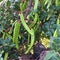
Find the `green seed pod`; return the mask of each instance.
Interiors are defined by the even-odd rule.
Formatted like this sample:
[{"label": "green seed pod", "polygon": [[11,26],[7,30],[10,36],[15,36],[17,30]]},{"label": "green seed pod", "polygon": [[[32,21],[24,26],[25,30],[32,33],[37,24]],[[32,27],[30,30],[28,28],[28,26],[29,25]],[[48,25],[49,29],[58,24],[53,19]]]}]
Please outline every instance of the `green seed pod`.
[{"label": "green seed pod", "polygon": [[13,43],[17,44],[16,45],[17,50],[18,48],[18,39],[20,28],[20,24],[21,23],[17,22],[16,21],[13,33]]},{"label": "green seed pod", "polygon": [[26,54],[29,52],[33,45],[35,40],[34,30],[32,28],[31,31],[33,31],[33,35],[31,35],[31,42],[28,48],[25,53]]},{"label": "green seed pod", "polygon": [[27,54],[29,52],[33,45],[35,40],[34,30],[29,28],[24,19],[24,18],[23,14],[20,14],[21,21],[24,27],[28,32],[31,36],[31,41],[30,45],[26,51],[25,54]]},{"label": "green seed pod", "polygon": [[33,33],[28,26],[25,21],[24,18],[23,14],[18,15],[20,16],[21,20],[22,23],[24,27],[27,31],[29,33],[32,35],[33,35]]}]

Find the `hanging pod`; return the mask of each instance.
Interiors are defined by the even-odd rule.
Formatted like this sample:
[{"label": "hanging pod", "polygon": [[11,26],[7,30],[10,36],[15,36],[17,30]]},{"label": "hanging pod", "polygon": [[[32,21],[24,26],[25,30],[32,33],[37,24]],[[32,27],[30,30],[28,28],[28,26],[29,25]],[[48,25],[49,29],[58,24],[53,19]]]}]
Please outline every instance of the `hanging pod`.
[{"label": "hanging pod", "polygon": [[22,13],[20,14],[19,15],[21,19],[21,21],[24,27],[27,31],[29,34],[33,35],[33,33],[26,23],[24,19],[24,17]]},{"label": "hanging pod", "polygon": [[32,47],[34,43],[34,39],[35,41],[34,37],[35,39],[34,30],[29,28],[24,19],[24,17],[22,13],[20,15],[21,21],[24,27],[31,36],[31,42],[28,48],[25,53],[26,54],[29,52]]},{"label": "hanging pod", "polygon": [[13,34],[13,43],[17,44],[16,45],[17,50],[18,48],[18,39],[20,28],[20,23],[21,22],[17,21],[15,23]]},{"label": "hanging pod", "polygon": [[32,28],[31,31],[33,31],[33,35],[31,35],[31,42],[28,48],[25,53],[26,54],[29,52],[33,45],[35,40],[34,30]]}]

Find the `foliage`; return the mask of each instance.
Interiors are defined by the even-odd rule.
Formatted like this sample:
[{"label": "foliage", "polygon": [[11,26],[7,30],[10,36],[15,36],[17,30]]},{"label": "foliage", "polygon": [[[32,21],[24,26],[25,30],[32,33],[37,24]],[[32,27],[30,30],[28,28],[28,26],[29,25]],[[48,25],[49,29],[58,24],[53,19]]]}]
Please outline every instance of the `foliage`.
[{"label": "foliage", "polygon": [[[43,59],[46,60],[59,60],[60,59],[56,52],[54,51],[48,51],[45,58]],[[47,57],[48,57],[48,58],[47,59]]]},{"label": "foliage", "polygon": [[[60,34],[59,33],[60,33],[59,29],[60,30],[60,20],[59,19],[57,20],[57,27],[55,31],[53,37],[51,37],[50,42],[51,43],[50,46],[52,50],[55,50],[55,52],[53,52],[53,54],[51,52],[50,53],[47,53],[47,55],[46,55],[45,60],[49,60],[50,59],[51,60],[51,57],[53,57],[54,56],[54,58],[52,58],[54,60],[56,59],[56,60],[59,60],[60,59],[60,57],[57,56],[58,55],[56,52],[60,53],[60,48],[59,48],[60,47]],[[47,59],[48,55],[50,58]],[[50,55],[51,53],[52,55]],[[52,55],[54,55],[52,56]],[[50,57],[51,56],[51,57]]]},{"label": "foliage", "polygon": [[[17,52],[18,50],[19,55],[22,55],[21,51],[22,53],[23,51],[23,55],[24,54],[30,53],[31,49],[33,50],[33,46],[34,46],[37,40],[39,43],[43,44],[46,49],[50,48],[48,49],[52,50],[50,51],[46,54],[45,60],[55,60],[53,59],[59,60],[59,58],[55,56],[59,55],[60,53],[60,47],[59,49],[60,45],[60,20],[59,22],[60,18],[60,0],[1,0],[0,3],[0,51],[5,51],[1,54],[0,59],[2,60],[3,58],[1,57],[4,57],[4,60],[8,60],[7,59],[10,53],[11,49],[16,49]],[[23,46],[23,48],[21,47],[19,46]],[[48,59],[46,58],[48,55]],[[4,56],[1,55],[5,54],[4,55]],[[58,54],[57,53],[58,51]]]}]

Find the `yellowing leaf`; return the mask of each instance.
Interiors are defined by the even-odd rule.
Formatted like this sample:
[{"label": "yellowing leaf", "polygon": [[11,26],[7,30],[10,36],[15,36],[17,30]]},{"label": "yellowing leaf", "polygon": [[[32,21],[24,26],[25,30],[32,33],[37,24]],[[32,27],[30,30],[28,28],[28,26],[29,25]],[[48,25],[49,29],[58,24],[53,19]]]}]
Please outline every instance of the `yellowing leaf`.
[{"label": "yellowing leaf", "polygon": [[45,47],[46,48],[50,47],[50,40],[47,38],[43,38],[41,41],[42,43]]}]

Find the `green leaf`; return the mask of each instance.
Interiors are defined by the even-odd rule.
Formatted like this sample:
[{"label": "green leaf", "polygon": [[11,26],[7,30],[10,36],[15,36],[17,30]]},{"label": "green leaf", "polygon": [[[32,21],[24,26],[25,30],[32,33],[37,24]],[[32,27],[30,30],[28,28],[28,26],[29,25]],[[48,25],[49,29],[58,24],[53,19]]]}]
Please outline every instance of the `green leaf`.
[{"label": "green leaf", "polygon": [[52,57],[56,55],[57,54],[53,51],[48,51],[44,59],[44,60],[48,60]]}]

